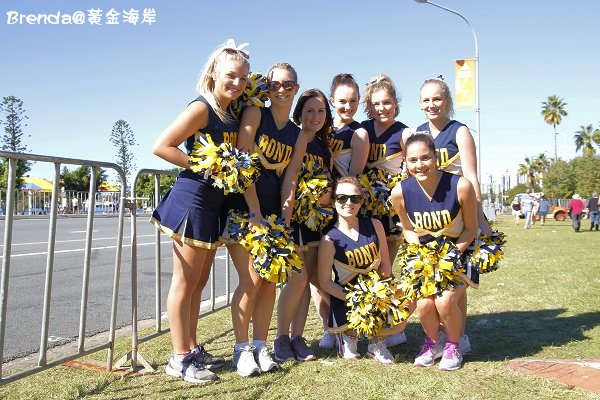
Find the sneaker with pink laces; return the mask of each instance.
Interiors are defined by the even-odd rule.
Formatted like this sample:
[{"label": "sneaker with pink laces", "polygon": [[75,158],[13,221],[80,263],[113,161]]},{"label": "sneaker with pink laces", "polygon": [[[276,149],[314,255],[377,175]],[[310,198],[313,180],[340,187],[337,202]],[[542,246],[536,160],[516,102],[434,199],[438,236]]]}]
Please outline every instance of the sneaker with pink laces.
[{"label": "sneaker with pink laces", "polygon": [[443,353],[442,359],[440,362],[439,369],[445,371],[449,371],[456,370],[461,368],[463,359],[462,354],[460,347],[460,344],[457,343],[447,342],[444,348]]},{"label": "sneaker with pink laces", "polygon": [[442,357],[443,351],[442,345],[438,342],[436,343],[428,337],[426,337],[423,345],[420,352],[416,358],[415,357],[414,365],[424,367],[429,367],[434,365],[436,359]]},{"label": "sneaker with pink laces", "polygon": [[308,347],[306,343],[306,339],[301,336],[296,336],[290,341],[290,346],[295,356],[296,360],[301,361],[312,361],[317,359],[315,353]]}]

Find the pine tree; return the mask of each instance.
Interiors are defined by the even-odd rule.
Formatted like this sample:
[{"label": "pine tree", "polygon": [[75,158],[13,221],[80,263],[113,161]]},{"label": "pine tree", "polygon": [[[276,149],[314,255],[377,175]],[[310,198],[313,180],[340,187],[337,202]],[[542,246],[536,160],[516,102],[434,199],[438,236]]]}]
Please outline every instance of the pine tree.
[{"label": "pine tree", "polygon": [[136,168],[134,155],[130,150],[130,146],[134,146],[137,144],[132,129],[126,121],[121,119],[114,124],[110,136],[110,142],[117,148],[116,158],[116,162],[123,170],[126,180],[128,181],[132,172]]},{"label": "pine tree", "polygon": [[[0,104],[0,125],[4,126],[3,132],[1,138],[2,150],[13,152],[29,152],[27,145],[22,142],[25,135],[23,128],[27,126],[25,122],[28,118],[25,114],[22,101],[14,96],[8,96],[3,98]],[[16,175],[16,190],[22,185],[22,178],[31,170],[31,161],[17,160]],[[0,181],[1,188],[5,188],[7,183],[8,167],[8,160],[4,159],[2,165],[1,183]]]}]

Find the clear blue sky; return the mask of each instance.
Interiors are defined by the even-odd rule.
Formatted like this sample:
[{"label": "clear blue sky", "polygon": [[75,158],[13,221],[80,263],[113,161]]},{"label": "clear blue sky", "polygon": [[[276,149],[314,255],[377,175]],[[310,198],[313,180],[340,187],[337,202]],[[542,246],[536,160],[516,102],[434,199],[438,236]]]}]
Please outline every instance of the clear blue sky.
[{"label": "clear blue sky", "polygon": [[[419,87],[424,80],[442,74],[454,90],[454,60],[474,57],[474,42],[467,24],[457,16],[427,4],[418,4],[412,0],[348,1],[303,0],[209,1],[119,0],[40,1],[6,0],[1,2],[0,43],[0,96],[14,95],[23,100],[28,120],[26,143],[31,153],[114,162],[116,150],[109,142],[110,129],[117,120],[124,119],[132,126],[138,145],[133,148],[138,168],[168,168],[172,166],[150,154],[153,140],[194,96],[196,80],[209,53],[228,38],[250,43],[252,71],[264,72],[277,61],[289,61],[298,71],[301,90],[316,87],[327,93],[331,78],[338,72],[352,72],[361,86],[374,74],[385,73],[394,79],[402,98],[400,120],[414,128],[424,121],[417,102]],[[597,0],[563,1],[523,1],[439,0],[435,1],[464,15],[472,24],[478,36],[480,51],[481,137],[482,181],[487,182],[491,173],[496,179],[508,169],[513,175],[525,156],[554,153],[552,127],[545,124],[540,114],[541,104],[550,94],[565,98],[568,114],[558,129],[559,157],[568,160],[576,155],[572,137],[582,124],[600,127],[598,70],[600,54],[600,37],[597,32],[600,4]],[[69,14],[100,8],[103,14],[102,26],[8,24],[7,12],[16,11],[22,14],[56,13]],[[118,10],[155,8],[156,23],[107,25],[104,14],[112,8]],[[52,178],[52,166],[37,163],[30,175]],[[475,128],[475,112],[458,110],[455,118]]]}]

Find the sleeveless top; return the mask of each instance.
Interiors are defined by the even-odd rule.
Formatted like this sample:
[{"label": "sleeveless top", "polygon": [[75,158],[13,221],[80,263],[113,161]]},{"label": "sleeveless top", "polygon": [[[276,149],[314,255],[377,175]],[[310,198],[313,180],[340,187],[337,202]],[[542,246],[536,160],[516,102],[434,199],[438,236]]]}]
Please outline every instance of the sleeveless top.
[{"label": "sleeveless top", "polygon": [[328,231],[327,235],[331,240],[334,245],[335,249],[333,264],[334,281],[343,286],[354,280],[360,274],[365,274],[378,267],[381,262],[378,238],[375,228],[371,219],[366,217],[359,216],[359,235],[356,241],[340,231],[339,228],[333,227]]},{"label": "sleeveless top", "polygon": [[411,177],[400,182],[406,211],[409,219],[422,244],[426,243],[436,237],[444,235],[452,239],[458,239],[464,228],[464,223],[458,196],[457,187],[460,176],[442,171],[442,176],[431,200],[427,196],[415,178]]},{"label": "sleeveless top", "polygon": [[368,132],[370,144],[369,153],[366,166],[367,169],[373,169],[374,168],[386,170],[392,173],[398,174],[402,172],[402,166],[404,159],[404,155],[401,146],[402,133],[408,127],[397,120],[378,137],[375,132],[375,121],[372,119],[360,123]]},{"label": "sleeveless top", "polygon": [[261,118],[260,123],[255,135],[255,142],[254,151],[258,153],[261,163],[261,172],[256,183],[257,194],[271,193],[279,195],[281,190],[281,177],[285,168],[288,164],[292,157],[293,149],[300,131],[300,128],[288,120],[285,126],[280,130],[278,129],[271,112],[268,108],[261,108]]},{"label": "sleeveless top", "polygon": [[[455,120],[451,120],[439,133],[434,139],[434,143],[436,148],[437,161],[436,164],[438,169],[444,171],[463,176],[462,169],[461,160],[456,138],[458,129],[465,125]],[[430,131],[430,127],[428,121],[417,128],[417,131]]]},{"label": "sleeveless top", "polygon": [[361,125],[356,121],[337,129],[335,127],[329,144],[334,166],[332,173],[337,177],[346,176],[348,175],[352,156],[351,142],[356,130],[360,129]]},{"label": "sleeveless top", "polygon": [[329,171],[329,165],[326,164],[325,160],[328,153],[328,149],[326,143],[322,139],[317,136],[315,136],[313,140],[307,144],[306,152],[303,158],[303,164],[305,164],[310,160],[319,161],[323,168]]},{"label": "sleeveless top", "polygon": [[[239,126],[237,120],[232,117],[232,122],[225,122],[221,121],[209,103],[203,96],[200,96],[191,102],[200,101],[206,104],[208,109],[209,115],[207,125],[187,138],[184,144],[187,154],[190,155],[194,147],[194,143],[200,139],[205,140],[210,138],[215,145],[219,145],[225,142],[230,143],[235,147],[237,140]],[[197,180],[204,180],[204,177],[200,174],[194,172],[189,169],[185,169],[178,175]]]}]

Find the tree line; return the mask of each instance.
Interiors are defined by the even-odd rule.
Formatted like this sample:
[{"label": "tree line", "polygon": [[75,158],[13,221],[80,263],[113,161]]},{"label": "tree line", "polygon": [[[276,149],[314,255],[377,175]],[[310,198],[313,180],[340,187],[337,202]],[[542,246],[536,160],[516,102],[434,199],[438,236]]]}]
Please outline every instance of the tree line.
[{"label": "tree line", "polygon": [[570,198],[575,192],[585,198],[589,198],[595,192],[600,192],[600,158],[597,154],[600,149],[600,129],[594,128],[593,124],[583,125],[575,132],[573,137],[576,153],[582,151],[580,155],[568,161],[557,158],[557,127],[562,123],[562,118],[568,115],[566,108],[567,104],[562,97],[554,95],[549,97],[542,104],[541,114],[545,122],[553,127],[554,145],[554,159],[550,160],[543,152],[537,156],[525,157],[524,162],[520,164],[517,173],[525,177],[525,182],[519,187],[509,192],[510,196],[528,189],[537,192],[542,191],[550,197],[559,198]]},{"label": "tree line", "polygon": [[[22,100],[13,95],[3,97],[0,106],[0,124],[3,128],[0,140],[2,150],[11,152],[30,153],[26,140],[32,136],[25,133],[28,117]],[[131,148],[137,145],[133,130],[127,121],[119,119],[113,125],[108,138],[115,148],[115,163],[121,167],[128,182],[136,168],[135,157]],[[70,170],[64,166],[60,174],[60,186],[67,191],[89,191],[91,167],[87,166],[80,166]],[[15,189],[19,190],[32,167],[32,161],[17,160]],[[152,197],[154,190],[154,179],[149,175],[141,175],[138,181],[138,189],[137,194],[146,197]],[[0,195],[5,192],[8,180],[8,160],[3,158],[0,164]],[[161,179],[161,193],[165,192],[174,183],[174,177],[164,175]],[[96,188],[107,182],[108,176],[106,170],[100,168],[97,172]]]}]

